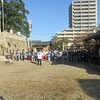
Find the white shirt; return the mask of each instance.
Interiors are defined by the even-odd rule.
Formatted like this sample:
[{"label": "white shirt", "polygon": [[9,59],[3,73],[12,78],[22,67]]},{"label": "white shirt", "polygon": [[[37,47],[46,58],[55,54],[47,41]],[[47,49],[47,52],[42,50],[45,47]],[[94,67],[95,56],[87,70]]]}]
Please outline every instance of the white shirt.
[{"label": "white shirt", "polygon": [[62,57],[62,52],[59,52],[59,56]]},{"label": "white shirt", "polygon": [[38,52],[37,54],[37,58],[39,59],[43,59],[42,58],[43,53],[42,52]]}]

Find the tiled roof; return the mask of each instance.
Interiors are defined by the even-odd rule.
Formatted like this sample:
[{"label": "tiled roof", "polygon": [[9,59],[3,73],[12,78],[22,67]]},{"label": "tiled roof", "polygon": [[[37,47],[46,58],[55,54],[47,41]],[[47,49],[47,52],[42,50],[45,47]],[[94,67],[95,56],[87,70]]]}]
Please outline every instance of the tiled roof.
[{"label": "tiled roof", "polygon": [[32,45],[34,46],[38,46],[43,45],[41,46],[45,45],[49,45],[50,43],[50,41],[32,41]]}]

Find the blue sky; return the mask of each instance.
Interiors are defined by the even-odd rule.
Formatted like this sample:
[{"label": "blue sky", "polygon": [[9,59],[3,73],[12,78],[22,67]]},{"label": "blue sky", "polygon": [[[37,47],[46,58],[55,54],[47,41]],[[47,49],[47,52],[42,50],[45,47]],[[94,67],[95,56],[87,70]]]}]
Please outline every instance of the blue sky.
[{"label": "blue sky", "polygon": [[[25,8],[31,13],[27,16],[30,21],[31,19],[32,25],[32,30],[31,34],[32,34],[30,38],[32,40],[38,40],[47,41],[51,40],[52,36],[54,36],[56,32],[58,32],[63,31],[66,27],[67,29],[69,24],[68,17],[68,8],[71,3],[72,0],[23,0],[25,4]],[[100,9],[98,6],[98,24],[100,24],[100,13],[99,9]],[[98,0],[98,5],[100,5],[100,0]]]}]

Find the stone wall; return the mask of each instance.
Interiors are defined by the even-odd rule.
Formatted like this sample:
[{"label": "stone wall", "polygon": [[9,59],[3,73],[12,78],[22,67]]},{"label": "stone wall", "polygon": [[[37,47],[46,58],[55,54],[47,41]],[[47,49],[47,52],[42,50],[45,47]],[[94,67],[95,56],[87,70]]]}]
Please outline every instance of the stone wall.
[{"label": "stone wall", "polygon": [[[4,52],[10,53],[17,50],[18,48],[21,52],[23,48],[26,52],[29,47],[30,49],[29,40],[29,39],[21,35],[15,34],[14,33],[2,32],[4,33],[0,33],[1,37],[0,35],[0,53],[2,56],[3,52],[6,51]],[[3,51],[3,50],[4,50],[4,51]]]}]

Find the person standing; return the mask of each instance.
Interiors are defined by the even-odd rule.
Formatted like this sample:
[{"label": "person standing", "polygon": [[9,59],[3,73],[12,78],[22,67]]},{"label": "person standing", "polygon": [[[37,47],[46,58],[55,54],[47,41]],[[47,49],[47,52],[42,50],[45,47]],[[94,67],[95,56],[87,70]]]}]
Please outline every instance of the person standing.
[{"label": "person standing", "polygon": [[48,51],[47,55],[48,59],[48,61],[51,61],[51,51]]},{"label": "person standing", "polygon": [[15,56],[16,54],[16,59],[18,62],[20,54],[20,53],[18,49],[17,50]]},{"label": "person standing", "polygon": [[28,48],[27,56],[27,60],[31,60],[31,52]]},{"label": "person standing", "polygon": [[33,49],[32,48],[31,55],[31,62],[34,62],[35,60],[35,53]]},{"label": "person standing", "polygon": [[23,48],[22,53],[22,59],[24,62],[25,58],[25,52]]},{"label": "person standing", "polygon": [[38,65],[42,65],[42,58],[43,54],[40,50],[37,54],[37,59]]},{"label": "person standing", "polygon": [[59,51],[59,61],[60,65],[62,62],[62,58],[63,52],[61,51]]}]

